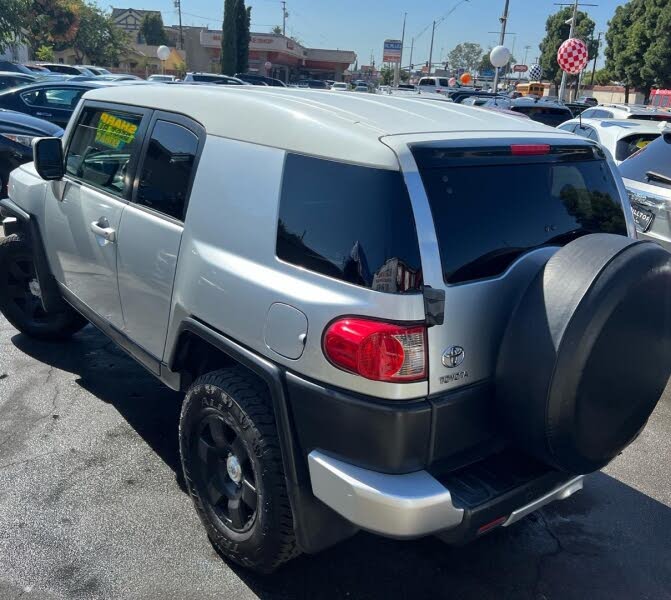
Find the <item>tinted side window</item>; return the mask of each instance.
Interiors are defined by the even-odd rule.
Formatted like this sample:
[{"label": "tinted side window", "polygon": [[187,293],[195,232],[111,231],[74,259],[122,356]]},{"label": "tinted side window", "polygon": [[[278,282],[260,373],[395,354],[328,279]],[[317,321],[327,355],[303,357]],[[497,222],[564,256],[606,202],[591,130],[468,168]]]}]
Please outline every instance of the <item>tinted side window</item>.
[{"label": "tinted side window", "polygon": [[133,155],[138,151],[139,143],[137,132],[142,119],[141,115],[113,110],[88,108],[84,110],[77,125],[66,156],[66,169],[67,173],[89,184],[119,196],[124,196],[129,184],[127,174],[128,166]]},{"label": "tinted side window", "polygon": [[671,134],[664,134],[648,144],[622,163],[619,167],[621,174],[624,178],[630,179],[663,187],[671,188],[671,184],[667,184],[657,179],[650,180],[647,175],[648,172],[657,173],[666,177],[671,177]]},{"label": "tinted side window", "polygon": [[136,202],[182,221],[184,217],[186,203],[198,146],[198,137],[188,129],[178,124],[159,120],[154,126],[141,169]]},{"label": "tinted side window", "polygon": [[35,90],[22,94],[21,96],[25,103],[32,106],[35,106],[73,110],[83,93],[83,90],[74,88],[50,88],[46,89]]},{"label": "tinted side window", "polygon": [[288,155],[285,166],[280,204],[276,256],[285,261],[328,276],[377,291],[399,293],[419,290],[421,286],[421,267],[417,237],[409,198],[401,173],[352,165],[297,155]]},{"label": "tinted side window", "polygon": [[421,80],[420,81],[419,85],[421,86],[422,85],[434,86],[435,84],[435,80],[426,78]]}]

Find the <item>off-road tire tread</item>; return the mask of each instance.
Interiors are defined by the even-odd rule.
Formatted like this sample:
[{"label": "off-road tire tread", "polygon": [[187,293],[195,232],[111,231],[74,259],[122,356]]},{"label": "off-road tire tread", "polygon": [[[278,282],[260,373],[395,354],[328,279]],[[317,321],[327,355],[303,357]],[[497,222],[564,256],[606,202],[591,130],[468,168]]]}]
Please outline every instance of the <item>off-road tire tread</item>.
[{"label": "off-road tire tread", "polygon": [[[272,403],[266,386],[258,377],[243,367],[238,366],[209,372],[196,379],[188,391],[183,405],[179,428],[180,441],[182,437],[182,429],[189,402],[190,390],[202,385],[210,385],[220,388],[238,405],[243,415],[243,421],[247,419],[251,428],[256,431],[260,451],[255,452],[264,465],[264,478],[266,489],[270,488],[278,515],[279,528],[273,533],[279,537],[275,556],[261,561],[255,561],[237,551],[234,543],[229,543],[220,535],[215,538],[200,509],[197,497],[192,493],[192,498],[213,542],[225,556],[242,565],[263,573],[269,573],[301,553],[297,546],[295,537],[292,512],[286,487],[279,441]],[[188,480],[189,476],[185,468],[184,476]]]}]

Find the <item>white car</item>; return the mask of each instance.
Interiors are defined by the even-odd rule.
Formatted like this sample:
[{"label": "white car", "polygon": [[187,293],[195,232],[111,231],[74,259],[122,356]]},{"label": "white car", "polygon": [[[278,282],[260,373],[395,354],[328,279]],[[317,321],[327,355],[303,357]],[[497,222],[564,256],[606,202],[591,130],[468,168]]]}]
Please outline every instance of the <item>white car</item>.
[{"label": "white car", "polygon": [[587,109],[580,114],[585,119],[631,119],[651,121],[671,121],[671,114],[666,111],[653,108],[644,105],[610,104],[606,104]]},{"label": "white car", "polygon": [[665,127],[665,123],[642,121],[634,119],[596,119],[576,118],[561,124],[557,128],[588,138],[593,139],[598,142],[611,153],[617,165],[660,135]]},{"label": "white car", "polygon": [[419,91],[423,92],[446,93],[449,87],[449,78],[445,77],[438,77],[432,76],[430,77],[423,77],[418,81],[418,86]]},{"label": "white car", "polygon": [[367,85],[365,85],[359,84],[358,86],[357,84],[353,91],[356,92],[361,92],[366,93],[370,92],[370,90]]},{"label": "white car", "polygon": [[336,82],[330,87],[331,91],[347,91],[349,90],[349,86],[347,83],[343,82]]},{"label": "white car", "polygon": [[173,75],[153,74],[148,77],[146,81],[159,82],[171,82],[178,81],[177,77]]}]

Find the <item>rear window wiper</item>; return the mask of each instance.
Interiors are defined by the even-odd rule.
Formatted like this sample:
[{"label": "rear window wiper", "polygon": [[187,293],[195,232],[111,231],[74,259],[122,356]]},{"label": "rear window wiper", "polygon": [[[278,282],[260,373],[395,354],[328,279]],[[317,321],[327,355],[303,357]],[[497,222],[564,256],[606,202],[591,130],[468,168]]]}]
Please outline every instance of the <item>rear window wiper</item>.
[{"label": "rear window wiper", "polygon": [[653,180],[657,181],[671,185],[671,177],[664,175],[654,171],[646,171],[646,175],[649,180]]}]

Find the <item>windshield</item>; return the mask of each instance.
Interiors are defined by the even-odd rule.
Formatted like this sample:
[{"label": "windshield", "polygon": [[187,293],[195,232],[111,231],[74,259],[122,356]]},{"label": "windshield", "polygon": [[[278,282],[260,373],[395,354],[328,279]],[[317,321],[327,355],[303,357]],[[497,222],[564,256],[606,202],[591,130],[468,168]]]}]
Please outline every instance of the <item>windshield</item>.
[{"label": "windshield", "polygon": [[[671,133],[665,133],[634,154],[620,165],[619,169],[623,177],[637,181],[667,188],[671,188],[671,184],[665,183],[663,177],[671,178]],[[658,174],[663,176],[662,178],[656,177],[650,178],[649,173]]]},{"label": "windshield", "polygon": [[450,285],[500,275],[522,254],[546,245],[563,245],[584,234],[603,232],[627,235],[626,226],[618,191],[608,166],[604,160],[592,159],[551,162],[551,158],[544,156],[523,157],[509,156],[493,161],[489,158],[422,160],[425,149],[414,150],[435,223],[445,281]]}]

